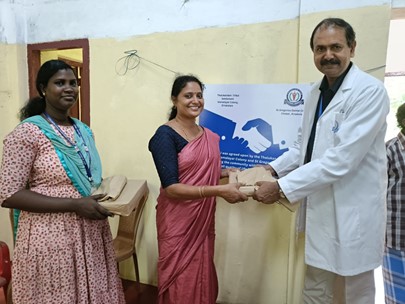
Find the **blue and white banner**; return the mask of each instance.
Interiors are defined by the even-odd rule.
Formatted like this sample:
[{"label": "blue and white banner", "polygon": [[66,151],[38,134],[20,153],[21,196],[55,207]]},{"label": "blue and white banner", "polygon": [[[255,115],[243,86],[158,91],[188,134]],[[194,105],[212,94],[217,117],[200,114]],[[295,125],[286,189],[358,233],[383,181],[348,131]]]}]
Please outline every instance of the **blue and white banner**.
[{"label": "blue and white banner", "polygon": [[220,148],[223,168],[233,167],[244,169],[261,164],[267,164],[285,152],[297,138],[297,133],[300,126],[306,95],[310,88],[309,84],[253,84],[233,85],[207,85],[204,92],[205,108],[201,114],[199,121],[200,125],[208,128],[220,136]]}]

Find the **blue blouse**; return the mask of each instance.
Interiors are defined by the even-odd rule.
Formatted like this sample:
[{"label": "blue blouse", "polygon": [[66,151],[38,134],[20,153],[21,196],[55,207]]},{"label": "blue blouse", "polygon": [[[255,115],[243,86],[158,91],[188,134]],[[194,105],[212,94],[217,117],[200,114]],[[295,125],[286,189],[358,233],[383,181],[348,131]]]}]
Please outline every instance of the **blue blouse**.
[{"label": "blue blouse", "polygon": [[148,148],[152,155],[163,189],[173,184],[179,183],[178,162],[178,154],[189,142],[181,136],[172,128],[166,125],[162,125],[157,130],[149,142]]}]

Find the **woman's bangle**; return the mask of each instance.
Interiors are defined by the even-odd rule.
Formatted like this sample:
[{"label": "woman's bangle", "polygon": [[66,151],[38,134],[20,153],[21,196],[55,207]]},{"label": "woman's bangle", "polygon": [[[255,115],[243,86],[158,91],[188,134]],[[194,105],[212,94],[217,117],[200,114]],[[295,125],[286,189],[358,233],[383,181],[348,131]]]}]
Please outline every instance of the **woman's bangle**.
[{"label": "woman's bangle", "polygon": [[200,186],[199,188],[199,192],[200,198],[204,198],[205,196],[204,190],[205,186]]}]

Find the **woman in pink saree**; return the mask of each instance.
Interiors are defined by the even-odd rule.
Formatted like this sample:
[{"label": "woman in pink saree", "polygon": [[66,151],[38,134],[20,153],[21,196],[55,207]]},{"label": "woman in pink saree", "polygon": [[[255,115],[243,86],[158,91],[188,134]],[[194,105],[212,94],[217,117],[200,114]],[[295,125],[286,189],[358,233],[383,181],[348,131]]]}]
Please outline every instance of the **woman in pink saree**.
[{"label": "woman in pink saree", "polygon": [[218,293],[218,284],[214,261],[215,221],[216,196],[222,197],[231,204],[247,200],[247,196],[238,190],[241,184],[233,184],[219,185],[219,179],[228,175],[229,169],[221,169],[221,163],[219,147],[219,136],[207,129],[197,125],[195,121],[203,109],[204,104],[203,93],[203,85],[195,76],[178,76],[173,84],[171,96],[173,107],[169,120],[166,124],[159,127],[149,143],[149,149],[152,154],[161,182],[160,194],[158,198],[156,222],[157,226],[159,254],[158,269],[158,304],[215,304]]}]

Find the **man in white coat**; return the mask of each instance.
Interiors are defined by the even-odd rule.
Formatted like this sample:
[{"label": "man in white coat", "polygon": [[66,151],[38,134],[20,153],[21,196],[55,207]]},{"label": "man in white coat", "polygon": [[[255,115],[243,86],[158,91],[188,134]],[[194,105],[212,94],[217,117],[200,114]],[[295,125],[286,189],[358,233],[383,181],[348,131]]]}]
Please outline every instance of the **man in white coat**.
[{"label": "man in white coat", "polygon": [[[346,304],[371,304],[375,302],[375,289],[373,272],[382,262],[386,216],[386,192],[387,184],[385,138],[386,128],[386,117],[389,111],[389,99],[383,84],[378,80],[360,70],[351,60],[355,53],[356,43],[354,29],[344,20],[337,18],[329,18],[320,22],[313,31],[310,43],[316,67],[324,74],[323,80],[315,84],[306,100],[302,123],[296,144],[267,167],[274,175],[279,177],[278,182],[258,182],[259,188],[252,197],[262,203],[273,203],[284,196],[292,203],[302,201],[306,207],[305,222],[305,260],[307,267],[303,295],[303,303],[324,304],[333,303],[333,298],[344,298]],[[334,295],[333,287],[338,276],[344,283],[344,288]]]}]

